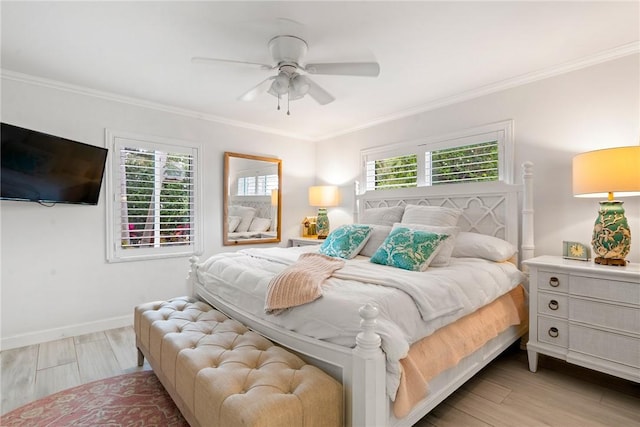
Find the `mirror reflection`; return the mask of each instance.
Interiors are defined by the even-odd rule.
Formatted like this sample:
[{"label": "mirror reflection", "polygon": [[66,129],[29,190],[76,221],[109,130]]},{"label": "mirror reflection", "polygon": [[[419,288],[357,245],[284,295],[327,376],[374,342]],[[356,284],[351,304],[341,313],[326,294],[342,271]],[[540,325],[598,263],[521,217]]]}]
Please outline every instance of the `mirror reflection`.
[{"label": "mirror reflection", "polygon": [[281,226],[281,160],[276,158],[256,156],[229,152],[225,152],[224,162],[223,241],[224,245],[268,243],[280,242],[281,238],[280,230]]}]

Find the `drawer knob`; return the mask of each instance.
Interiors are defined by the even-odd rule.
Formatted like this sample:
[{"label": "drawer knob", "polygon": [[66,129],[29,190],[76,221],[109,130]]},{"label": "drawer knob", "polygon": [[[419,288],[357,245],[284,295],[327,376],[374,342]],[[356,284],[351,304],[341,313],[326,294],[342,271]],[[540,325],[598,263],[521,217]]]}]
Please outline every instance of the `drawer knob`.
[{"label": "drawer knob", "polygon": [[559,306],[559,305],[558,301],[554,300],[550,300],[552,301],[549,301],[548,306],[550,310],[558,310]]},{"label": "drawer knob", "polygon": [[558,287],[560,284],[560,282],[558,278],[556,277],[551,277],[549,280],[549,285],[552,287]]},{"label": "drawer knob", "polygon": [[551,327],[548,331],[549,336],[553,338],[557,338],[559,336],[559,332],[557,328],[555,327]]}]

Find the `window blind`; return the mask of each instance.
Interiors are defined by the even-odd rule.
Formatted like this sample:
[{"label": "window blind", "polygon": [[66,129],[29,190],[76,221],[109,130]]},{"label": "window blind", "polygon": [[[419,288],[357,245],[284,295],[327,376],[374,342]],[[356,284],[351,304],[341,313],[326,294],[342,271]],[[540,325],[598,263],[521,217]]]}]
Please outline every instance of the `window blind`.
[{"label": "window blind", "polygon": [[155,248],[193,245],[195,236],[193,232],[194,216],[194,183],[195,166],[194,155],[189,153],[164,151],[128,146],[124,146],[119,149],[119,162],[120,188],[119,192],[121,233],[120,238],[120,247],[127,250],[143,248]]}]

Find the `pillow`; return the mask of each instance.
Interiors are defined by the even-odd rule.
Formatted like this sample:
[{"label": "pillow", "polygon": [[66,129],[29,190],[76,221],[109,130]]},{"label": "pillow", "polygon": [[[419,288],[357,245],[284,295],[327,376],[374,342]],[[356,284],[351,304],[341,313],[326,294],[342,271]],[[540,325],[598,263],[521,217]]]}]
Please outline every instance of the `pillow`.
[{"label": "pillow", "polygon": [[415,271],[423,271],[427,269],[431,261],[435,256],[440,246],[441,242],[448,238],[448,235],[428,232],[427,231],[415,230],[405,227],[398,227],[393,229],[380,247],[371,258],[370,261],[374,263]]},{"label": "pillow", "polygon": [[372,208],[364,210],[364,211],[358,221],[363,224],[368,224],[392,226],[395,223],[400,222],[405,208],[402,206],[397,206],[393,207],[388,207]]},{"label": "pillow", "polygon": [[244,232],[248,231],[250,225],[255,215],[256,209],[252,207],[238,206],[230,206],[228,214],[233,216],[237,216],[241,217],[240,222],[235,231],[240,232]]},{"label": "pillow", "polygon": [[517,253],[517,248],[510,243],[502,239],[492,236],[470,232],[460,232],[457,237],[454,246],[452,254],[453,257],[468,257],[481,258],[497,262],[503,262],[512,258]]},{"label": "pillow", "polygon": [[372,230],[370,236],[365,245],[362,249],[359,254],[364,256],[371,257],[376,251],[384,241],[391,231],[392,227],[384,225],[371,225]]},{"label": "pillow", "polygon": [[342,226],[330,233],[319,249],[319,253],[329,256],[350,259],[356,256],[367,242],[371,234],[371,227],[367,225],[355,224]]},{"label": "pillow", "polygon": [[229,216],[228,219],[228,232],[234,232],[238,226],[241,220],[241,216]]},{"label": "pillow", "polygon": [[462,212],[462,210],[437,206],[408,205],[405,208],[404,213],[400,222],[404,224],[416,224],[440,226],[453,226],[457,225],[458,219]]},{"label": "pillow", "polygon": [[456,237],[460,231],[460,228],[455,226],[437,226],[414,224],[394,224],[394,228],[400,227],[402,226],[417,230],[426,231],[439,234],[445,234],[450,236],[442,242],[435,256],[429,265],[435,267],[441,267],[448,266],[454,248]]},{"label": "pillow", "polygon": [[268,231],[271,225],[271,219],[265,218],[255,217],[252,221],[249,227],[248,231],[254,231],[263,232]]}]

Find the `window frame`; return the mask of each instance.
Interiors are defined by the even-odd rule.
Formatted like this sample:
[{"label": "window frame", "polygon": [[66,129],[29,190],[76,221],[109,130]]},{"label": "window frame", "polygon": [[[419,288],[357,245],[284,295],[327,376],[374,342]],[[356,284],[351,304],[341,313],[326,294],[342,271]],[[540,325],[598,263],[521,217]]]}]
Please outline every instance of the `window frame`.
[{"label": "window frame", "polygon": [[[367,189],[367,162],[412,154],[417,155],[417,186],[422,187],[431,185],[425,174],[426,153],[451,148],[491,141],[498,141],[498,181],[510,184],[514,183],[513,167],[514,161],[513,120],[507,120],[499,122],[492,123],[445,134],[365,149],[361,151],[361,181],[364,185],[366,191],[375,191],[375,189]],[[455,185],[455,183],[441,183],[440,185]]]},{"label": "window frame", "polygon": [[[132,261],[191,256],[202,254],[203,237],[202,218],[202,170],[201,166],[202,152],[202,145],[198,143],[120,131],[105,129],[105,135],[106,145],[109,149],[106,172],[106,228],[107,262],[117,262]],[[160,247],[156,247],[128,249],[122,248],[121,241],[122,218],[120,214],[121,206],[119,201],[121,180],[120,167],[120,148],[125,146],[170,153],[178,152],[191,154],[194,167],[192,182],[193,187],[192,198],[192,221],[191,234],[194,238],[188,245],[171,245]]]}]

